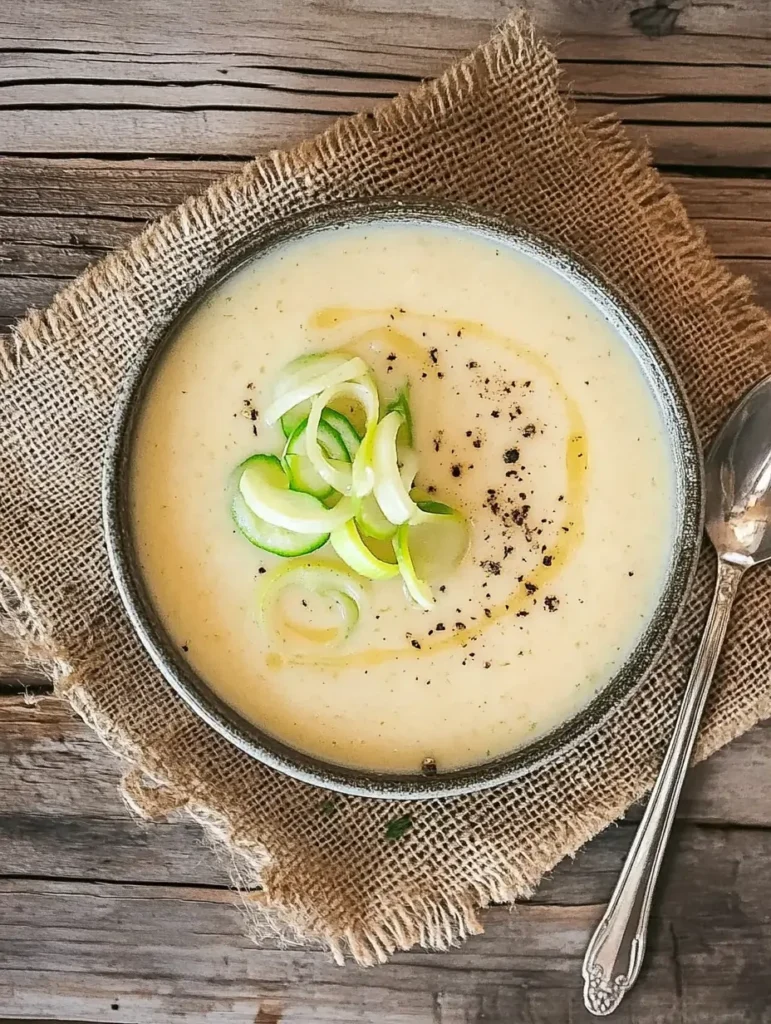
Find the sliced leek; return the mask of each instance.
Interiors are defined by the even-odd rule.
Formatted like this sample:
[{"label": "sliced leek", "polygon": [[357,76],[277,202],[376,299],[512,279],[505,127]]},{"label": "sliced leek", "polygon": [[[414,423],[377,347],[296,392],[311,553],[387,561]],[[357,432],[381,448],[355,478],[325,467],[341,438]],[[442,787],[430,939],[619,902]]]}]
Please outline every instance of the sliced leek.
[{"label": "sliced leek", "polygon": [[414,441],[413,434],[413,420],[411,408],[409,400],[409,385],[405,385],[398,393],[395,399],[387,405],[387,412],[397,411],[403,416],[403,431],[404,443],[408,446],[412,446]]},{"label": "sliced leek", "polygon": [[353,460],[361,444],[361,437],[356,429],[346,416],[334,409],[326,408],[321,415],[321,422],[325,423],[339,435],[351,461]]},{"label": "sliced leek", "polygon": [[232,517],[238,529],[252,544],[261,549],[285,558],[298,556],[312,552],[324,545],[329,538],[329,533],[304,534],[273,525],[258,517],[248,508],[241,494],[237,493],[233,499],[231,507]]},{"label": "sliced leek", "polygon": [[[340,643],[357,623],[363,601],[362,579],[381,581],[401,576],[407,595],[420,607],[427,610],[435,604],[430,582],[444,578],[462,559],[468,547],[469,526],[462,514],[413,487],[419,467],[407,387],[389,404],[381,421],[379,392],[364,360],[340,351],[313,354],[290,363],[276,382],[271,403],[263,416],[268,426],[279,421],[287,438],[281,458],[266,454],[255,455],[239,466],[231,513],[239,530],[253,545],[287,559],[305,555],[329,541],[341,564],[297,560],[270,570],[261,587],[260,616],[271,621],[282,638],[292,636],[316,644]],[[324,611],[337,619],[331,626],[305,621],[305,613],[289,615],[283,593],[291,586],[331,601]],[[363,423],[362,435],[339,409],[353,409],[357,424]]]},{"label": "sliced leek", "polygon": [[283,433],[286,438],[290,437],[298,426],[307,419],[310,412],[311,404],[310,399],[300,403],[291,409],[280,418],[280,425]]},{"label": "sliced leek", "polygon": [[422,579],[433,581],[445,578],[460,563],[467,552],[470,538],[468,521],[462,514],[443,503],[430,500],[418,500],[419,516],[410,523],[409,542],[411,556],[416,573]]},{"label": "sliced leek", "polygon": [[418,460],[417,453],[411,448],[397,449],[397,454],[399,469],[399,474],[406,492],[410,492],[413,485],[418,468]]},{"label": "sliced leek", "polygon": [[299,385],[309,380],[338,367],[352,358],[351,354],[339,350],[308,353],[287,363],[274,382],[273,389],[273,397],[276,398],[293,390]]},{"label": "sliced leek", "polygon": [[409,540],[410,528],[406,522],[398,527],[393,543],[393,547],[406,592],[413,600],[417,604],[425,610],[430,610],[435,602],[431,588],[424,580],[420,579],[416,572],[410,550]]},{"label": "sliced leek", "polygon": [[[263,625],[273,630],[282,640],[290,635],[314,644],[325,645],[339,644],[348,637],[358,621],[365,597],[363,587],[353,574],[333,564],[320,561],[308,561],[278,566],[266,575],[259,592],[259,617]],[[299,622],[287,615],[281,601],[286,589],[296,587],[304,591],[329,599],[334,603],[340,623],[329,627],[316,627],[309,623]]]},{"label": "sliced leek", "polygon": [[[304,492],[323,500],[331,496],[335,488],[319,475],[308,456],[307,442],[308,434],[307,428],[308,420],[299,423],[288,439],[281,460],[282,464],[288,476],[291,489]],[[318,440],[327,456],[331,459],[333,465],[347,466],[350,474],[350,455],[339,433],[323,420],[318,426]]]},{"label": "sliced leek", "polygon": [[[363,473],[371,468],[365,465],[377,425],[379,410],[379,399],[377,390],[370,376],[366,375],[357,381],[344,381],[329,387],[314,398],[308,420],[306,446],[308,456],[314,468],[321,478],[342,494],[363,494],[371,490],[371,482],[366,485],[363,480]],[[324,452],[319,434],[323,414],[331,402],[341,398],[361,404],[366,416],[365,436],[355,454],[352,466],[341,466],[331,461]]]},{"label": "sliced leek", "polygon": [[354,502],[345,498],[332,508],[325,507],[319,499],[309,494],[290,490],[288,478],[277,457],[264,455],[254,457],[247,462],[239,481],[239,490],[249,510],[256,516],[272,525],[303,534],[329,533],[355,515]]},{"label": "sliced leek", "polygon": [[395,534],[397,527],[385,517],[373,493],[369,493],[362,498],[356,500],[356,511],[355,515],[356,521],[362,533],[366,536],[380,540],[389,540]]},{"label": "sliced leek", "polygon": [[268,426],[275,424],[283,416],[300,403],[342,382],[354,380],[367,374],[368,370],[367,364],[360,357],[354,356],[323,372],[302,380],[293,387],[277,395],[265,411],[264,419]]},{"label": "sliced leek", "polygon": [[[284,367],[274,384],[273,393],[274,400],[281,397],[307,381],[340,366],[351,358],[350,354],[338,351],[313,353],[296,358]],[[299,424],[308,418],[310,410],[310,401],[306,400],[290,408],[280,419],[282,429],[285,436],[290,437]]]},{"label": "sliced leek", "polygon": [[343,525],[331,532],[330,539],[331,545],[340,558],[352,569],[360,575],[373,580],[382,580],[392,578],[399,575],[400,570],[398,564],[380,559],[369,549],[361,536],[354,520],[350,520]]},{"label": "sliced leek", "polygon": [[407,593],[421,608],[428,609],[434,605],[434,599],[429,580],[442,577],[459,563],[467,551],[469,540],[468,522],[462,515],[443,503],[428,500],[417,502],[419,513],[418,522],[400,524],[393,542],[397,561]]},{"label": "sliced leek", "polygon": [[374,493],[379,505],[387,519],[396,525],[407,522],[420,511],[411,497],[400,474],[399,459],[397,448],[397,437],[405,422],[404,415],[397,409],[386,415],[379,423],[374,434],[373,455]]}]

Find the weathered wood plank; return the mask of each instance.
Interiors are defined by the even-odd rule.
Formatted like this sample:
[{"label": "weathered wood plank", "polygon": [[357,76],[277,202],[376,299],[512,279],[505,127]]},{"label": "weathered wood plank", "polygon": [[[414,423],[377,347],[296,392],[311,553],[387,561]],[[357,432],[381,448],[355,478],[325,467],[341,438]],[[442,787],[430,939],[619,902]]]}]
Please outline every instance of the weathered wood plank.
[{"label": "weathered wood plank", "polygon": [[[251,1024],[269,1001],[285,1024],[366,1023],[377,1024],[500,1024],[590,1020],[580,1006],[580,964],[589,935],[602,907],[523,904],[513,911],[494,907],[485,914],[486,932],[457,950],[439,954],[418,951],[397,955],[389,965],[371,970],[333,967],[324,952],[283,947],[268,936],[255,948],[241,934],[233,895],[222,890],[13,879],[0,881],[3,921],[0,931],[0,999],[5,1013],[44,1017],[61,1015],[147,1024],[182,1016],[190,1024]],[[721,833],[719,841],[694,829],[691,848],[683,853],[684,833],[676,838],[679,869],[666,875],[654,913],[644,978],[618,1012],[615,1020],[700,1024],[765,1022],[771,991],[766,965],[771,949],[771,924],[765,909],[771,834],[752,830]]]},{"label": "weathered wood plank", "polygon": [[[410,86],[396,79],[316,75],[265,69],[255,81],[237,81],[232,77],[214,82],[199,81],[180,84],[173,79],[147,84],[139,72],[135,80],[90,80],[83,78],[83,69],[75,80],[59,80],[51,70],[45,79],[18,81],[7,77],[0,59],[0,112],[29,108],[38,111],[48,108],[104,108],[105,123],[113,108],[179,110],[307,110],[333,115],[355,113]],[[607,113],[611,102],[635,120],[686,121],[690,122],[764,124],[771,122],[771,105],[766,101],[771,90],[771,69],[738,67],[717,78],[714,68],[678,66],[565,63],[562,85],[577,101],[579,110],[590,116]]]},{"label": "weathered wood plank", "polygon": [[[629,101],[664,101],[694,99],[713,101],[720,98],[768,100],[771,89],[771,66],[756,67],[739,65],[716,68],[703,65],[642,63],[592,62],[567,61],[563,59],[564,84],[577,96],[584,98],[602,98],[622,103]],[[683,104],[683,109],[697,110],[699,104]],[[733,109],[741,109],[740,103]],[[738,117],[742,122],[748,118]],[[563,57],[561,47],[558,54]]]},{"label": "weathered wood plank", "polygon": [[92,217],[66,217],[4,216],[0,213],[0,276],[29,275],[74,276],[81,272],[88,263],[114,249],[128,243],[142,227],[142,221]]},{"label": "weathered wood plank", "polygon": [[[289,147],[327,128],[337,115],[371,107],[371,99],[347,97],[335,104],[341,108],[333,114],[320,108],[316,102],[283,109],[254,106],[241,108],[197,107],[182,108],[57,106],[0,109],[0,120],[6,154],[135,155],[250,157],[271,149]],[[617,102],[577,101],[578,112],[586,119],[620,110],[632,139],[649,145],[658,164],[746,168],[771,167],[767,105],[719,103],[709,105],[674,102],[621,107]]]},{"label": "weathered wood plank", "polygon": [[[236,160],[162,160],[52,159],[29,157],[0,157],[0,214],[37,217],[74,216],[142,221],[160,215],[193,193],[202,191],[215,180],[240,169],[244,162]],[[675,173],[665,175],[682,197],[691,215],[709,230],[712,223],[728,219],[744,223],[736,247],[722,250],[723,255],[748,256],[741,248],[746,244],[756,245],[769,236],[763,222],[771,222],[771,181],[767,178],[705,176]]]},{"label": "weathered wood plank", "polygon": [[3,144],[7,153],[27,153],[173,155],[222,155],[247,157],[269,149],[291,145],[326,128],[333,121],[329,115],[302,111],[165,110],[123,109],[103,111],[86,108],[40,110],[28,109],[6,110],[2,112]]},{"label": "weathered wood plank", "polygon": [[[673,173],[664,175],[681,196],[691,216],[702,222],[711,222],[725,219],[742,218],[757,222],[771,221],[771,181],[767,178],[754,178],[707,176]],[[763,223],[758,223],[756,228],[757,234],[765,234]]]},{"label": "weathered wood plank", "polygon": [[[0,110],[3,106],[108,103],[169,107],[204,106],[253,106],[270,99],[278,106],[298,106],[300,96],[331,111],[350,109],[336,105],[351,97],[353,102],[387,98],[436,72],[437,67],[416,67],[416,74],[376,75],[345,68],[329,69],[314,66],[315,54],[308,52],[306,69],[271,64],[267,56],[238,53],[181,55],[175,58],[147,55],[54,51],[0,51]],[[634,63],[603,60],[598,62],[565,59],[563,45],[559,49],[565,74],[562,85],[578,96],[618,100],[686,98],[699,99],[727,98],[768,100],[771,67],[735,64],[721,67],[718,76],[713,66],[697,64],[666,64],[654,62],[657,43],[649,47],[651,61]]]},{"label": "weathered wood plank", "polygon": [[54,278],[43,276],[15,277],[3,277],[0,273],[0,331],[9,326],[31,309],[42,309],[49,303],[58,290],[68,283],[69,277]]},{"label": "weathered wood plank", "polygon": [[37,666],[30,665],[23,656],[15,642],[9,637],[0,632],[0,697],[7,695],[17,695],[25,689],[29,692],[50,692],[51,686],[47,681],[43,679]]},{"label": "weathered wood plank", "polygon": [[118,161],[82,159],[52,159],[0,157],[0,213],[12,215],[59,215],[111,217],[122,219],[144,220],[160,215],[193,193],[202,191],[215,180],[240,169],[244,161],[209,160],[193,161],[167,161],[155,159]]},{"label": "weathered wood plank", "polygon": [[[281,63],[290,67],[352,70],[369,74],[433,75],[446,62],[485,38],[492,26],[514,7],[498,0],[478,0],[472,6],[464,0],[415,0],[407,10],[401,0],[328,0],[313,4],[290,0],[278,5],[268,0],[255,0],[246,7],[238,0],[194,0],[186,5],[184,18],[170,18],[166,9],[151,0],[137,0],[129,5],[94,6],[87,0],[59,0],[54,6],[44,0],[29,0],[22,6],[0,11],[0,37],[9,51],[116,54],[123,59],[147,57],[194,59],[211,57],[227,68],[230,55],[248,57],[256,64]],[[707,64],[767,64],[770,29],[767,0],[735,0],[730,4],[642,2],[635,0],[531,0],[525,2],[544,31],[562,40],[561,55],[569,59]]]},{"label": "weathered wood plank", "polygon": [[185,881],[189,884],[227,885],[227,873],[203,841],[201,829],[186,816],[149,824],[132,816],[117,794],[121,765],[65,703],[49,698],[30,705],[21,697],[0,698],[0,845],[3,851],[0,875],[31,874],[46,876],[165,882]]}]

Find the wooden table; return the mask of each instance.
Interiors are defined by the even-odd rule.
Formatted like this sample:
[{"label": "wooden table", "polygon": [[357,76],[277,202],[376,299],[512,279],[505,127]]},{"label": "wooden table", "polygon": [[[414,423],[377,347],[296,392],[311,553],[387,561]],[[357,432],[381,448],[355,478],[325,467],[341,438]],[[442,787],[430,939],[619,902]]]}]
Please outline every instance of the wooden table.
[{"label": "wooden table", "polygon": [[[201,1024],[560,1024],[590,1020],[581,1003],[580,964],[587,941],[615,881],[638,815],[610,829],[546,880],[531,903],[486,912],[486,933],[452,953],[409,952],[378,969],[338,968],[319,950],[282,949],[268,937],[255,946],[244,938],[225,870],[203,843],[198,827],[182,818],[149,826],[135,822],[116,795],[117,765],[66,706],[46,695],[45,682],[17,669],[8,651],[0,684],[0,1019]],[[446,62],[484,38],[508,6],[499,0],[202,0],[173,5],[154,0],[9,0],[0,11],[0,316],[3,329],[31,305],[40,306],[90,261],[127,242],[144,223],[260,150],[292,142],[440,70]],[[619,109],[636,137],[648,137],[658,162],[729,267],[754,279],[761,299],[771,306],[771,2],[762,0],[710,3],[658,0],[538,0],[532,5],[544,29],[555,39],[582,116]],[[647,964],[642,979],[614,1019],[641,1024],[752,1024],[771,1021],[771,743],[771,726],[761,726],[692,772],[654,910]]]}]

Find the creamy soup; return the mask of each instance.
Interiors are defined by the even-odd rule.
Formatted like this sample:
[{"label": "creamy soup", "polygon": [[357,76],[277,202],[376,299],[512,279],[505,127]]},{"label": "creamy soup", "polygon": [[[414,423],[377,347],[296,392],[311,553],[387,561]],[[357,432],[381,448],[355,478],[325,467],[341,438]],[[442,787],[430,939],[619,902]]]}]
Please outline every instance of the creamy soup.
[{"label": "creamy soup", "polygon": [[[490,759],[544,734],[577,712],[612,676],[637,642],[659,600],[669,563],[673,535],[674,473],[666,432],[644,374],[603,315],[555,272],[484,237],[449,227],[385,224],[324,231],[281,247],[230,277],[183,325],[157,370],[137,431],[133,458],[132,499],[135,541],[149,593],[171,636],[207,684],[240,713],[291,746],[340,764],[387,771],[417,771],[427,757],[441,770]],[[229,513],[234,467],[255,452],[282,452],[283,435],[262,420],[277,376],[288,361],[304,353],[340,348],[363,357],[371,367],[384,401],[409,380],[421,488],[464,513],[470,524],[470,546],[463,560],[434,585],[435,607],[424,611],[407,598],[400,579],[370,582],[358,624],[341,646],[318,649],[278,641],[257,621],[260,580],[281,559],[252,546],[236,531]],[[311,557],[335,562],[329,544]]]}]

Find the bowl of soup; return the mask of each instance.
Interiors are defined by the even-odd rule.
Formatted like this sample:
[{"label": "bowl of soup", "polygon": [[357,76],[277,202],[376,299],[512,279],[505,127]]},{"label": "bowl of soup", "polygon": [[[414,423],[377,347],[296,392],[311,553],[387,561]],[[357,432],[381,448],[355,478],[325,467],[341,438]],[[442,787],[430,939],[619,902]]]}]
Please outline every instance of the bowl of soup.
[{"label": "bowl of soup", "polygon": [[105,460],[104,507],[110,562],[128,615],[148,653],[174,689],[208,724],[252,756],[296,778],[340,791],[382,797],[446,796],[502,783],[538,767],[601,727],[649,671],[666,641],[686,597],[699,550],[702,511],[700,450],[682,388],[653,336],[613,290],[572,255],[507,223],[456,206],[386,198],[313,209],[254,235],[226,257],[132,373],[119,404]]}]

